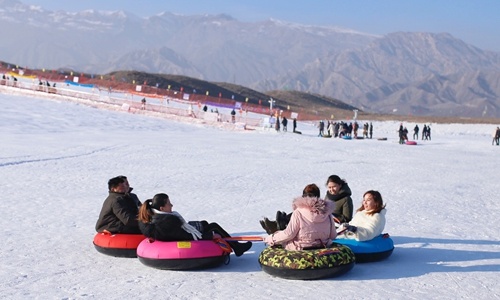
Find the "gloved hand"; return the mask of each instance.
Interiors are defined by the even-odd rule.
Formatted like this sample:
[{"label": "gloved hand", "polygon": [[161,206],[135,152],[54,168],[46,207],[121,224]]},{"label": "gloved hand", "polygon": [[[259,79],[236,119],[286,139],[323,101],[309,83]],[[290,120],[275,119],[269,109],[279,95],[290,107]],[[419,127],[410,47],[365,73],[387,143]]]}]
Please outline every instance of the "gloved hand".
[{"label": "gloved hand", "polygon": [[352,225],[348,225],[347,230],[348,231],[354,233],[357,231],[357,227]]},{"label": "gloved hand", "polygon": [[342,225],[346,230],[347,231],[354,233],[357,231],[357,227],[352,225],[349,225],[349,223],[343,223]]}]

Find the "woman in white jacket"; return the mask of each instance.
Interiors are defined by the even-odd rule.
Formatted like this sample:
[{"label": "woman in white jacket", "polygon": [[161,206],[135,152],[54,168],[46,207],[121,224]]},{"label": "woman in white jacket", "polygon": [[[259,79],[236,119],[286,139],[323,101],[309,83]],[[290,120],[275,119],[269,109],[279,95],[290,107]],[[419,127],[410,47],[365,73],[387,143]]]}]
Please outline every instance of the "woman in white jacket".
[{"label": "woman in white jacket", "polygon": [[343,234],[341,234],[336,238],[345,238],[354,239],[358,241],[368,241],[382,234],[386,221],[385,217],[386,211],[381,194],[377,191],[371,190],[364,193],[361,207],[356,212],[352,220],[348,223],[343,223],[338,231],[340,232],[344,230]]}]

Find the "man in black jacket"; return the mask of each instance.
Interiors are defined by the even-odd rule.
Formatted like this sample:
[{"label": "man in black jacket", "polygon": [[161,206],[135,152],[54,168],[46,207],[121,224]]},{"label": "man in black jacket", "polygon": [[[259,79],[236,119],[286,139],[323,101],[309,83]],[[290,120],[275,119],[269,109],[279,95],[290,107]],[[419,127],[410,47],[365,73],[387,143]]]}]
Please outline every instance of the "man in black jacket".
[{"label": "man in black jacket", "polygon": [[131,193],[132,189],[129,185],[127,178],[124,176],[118,176],[110,179],[108,182],[109,195],[104,202],[98,219],[95,228],[97,232],[108,231],[112,233],[117,233],[140,234],[137,218],[139,206],[142,205],[136,194]]}]

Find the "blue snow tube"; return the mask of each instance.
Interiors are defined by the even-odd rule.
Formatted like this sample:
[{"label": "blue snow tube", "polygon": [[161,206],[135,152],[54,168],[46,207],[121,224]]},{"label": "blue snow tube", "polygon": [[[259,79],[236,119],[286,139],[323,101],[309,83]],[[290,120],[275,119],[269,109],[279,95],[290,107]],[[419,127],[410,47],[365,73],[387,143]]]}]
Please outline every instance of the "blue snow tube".
[{"label": "blue snow tube", "polygon": [[385,259],[391,255],[394,249],[394,245],[393,241],[389,236],[389,234],[385,233],[387,234],[382,234],[372,240],[360,242],[353,239],[336,239],[335,242],[346,246],[350,248],[354,253],[356,259],[356,263],[372,262],[379,261]]}]

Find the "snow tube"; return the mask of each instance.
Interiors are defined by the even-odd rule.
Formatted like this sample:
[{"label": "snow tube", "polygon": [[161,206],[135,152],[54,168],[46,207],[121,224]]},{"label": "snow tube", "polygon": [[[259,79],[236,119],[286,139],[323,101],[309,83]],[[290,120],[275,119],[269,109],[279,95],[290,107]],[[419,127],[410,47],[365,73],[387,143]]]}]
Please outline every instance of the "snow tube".
[{"label": "snow tube", "polygon": [[385,137],[380,137],[382,138],[377,138],[377,140],[381,141],[385,141],[388,139]]},{"label": "snow tube", "polygon": [[349,140],[353,139],[351,138],[353,137],[345,135],[341,137],[343,138],[341,139]]},{"label": "snow tube", "polygon": [[137,257],[136,252],[138,246],[140,242],[146,238],[141,234],[121,234],[101,233],[97,233],[94,237],[93,243],[97,251],[104,254],[117,257],[126,257],[133,258]]},{"label": "snow tube", "polygon": [[86,84],[78,83],[68,80],[66,80],[63,82],[69,85],[77,86],[81,87],[92,88],[94,87],[94,84]]},{"label": "snow tube", "polygon": [[354,267],[355,261],[354,253],[348,247],[334,243],[331,247],[327,248],[311,250],[304,250],[296,251],[286,250],[280,247],[268,247],[262,251],[259,257],[259,262],[263,271],[273,276],[289,279],[304,280],[311,280],[339,276],[349,271]]},{"label": "snow tube", "polygon": [[405,144],[408,145],[417,145],[417,142],[415,141],[406,141]]},{"label": "snow tube", "polygon": [[381,235],[371,240],[362,242],[351,239],[336,239],[335,242],[344,245],[348,247],[353,251],[356,258],[356,262],[359,263],[379,261],[385,259],[391,255],[394,249],[394,245],[393,241],[389,236],[389,234],[381,234]]},{"label": "snow tube", "polygon": [[227,260],[229,253],[225,252],[218,243],[211,240],[185,241],[174,241],[170,242],[156,241],[152,241],[146,239],[141,242],[137,248],[137,256],[142,263],[147,266],[159,269],[168,270],[190,270],[211,268],[219,266]]}]

